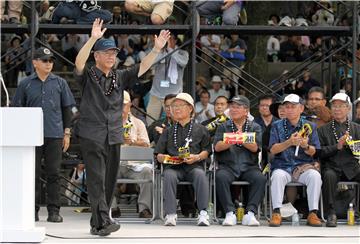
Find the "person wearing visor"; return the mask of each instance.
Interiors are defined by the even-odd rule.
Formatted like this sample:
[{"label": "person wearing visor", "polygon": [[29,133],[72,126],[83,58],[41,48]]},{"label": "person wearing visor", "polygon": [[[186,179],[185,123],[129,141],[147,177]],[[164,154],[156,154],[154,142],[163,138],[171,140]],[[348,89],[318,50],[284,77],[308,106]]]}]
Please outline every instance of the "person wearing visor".
[{"label": "person wearing visor", "polygon": [[197,201],[197,206],[199,211],[198,222],[198,226],[210,226],[209,216],[206,210],[209,202],[209,185],[204,168],[204,161],[211,153],[211,149],[210,136],[206,128],[202,125],[195,122],[193,118],[194,110],[194,102],[192,97],[186,93],[179,93],[171,104],[171,111],[173,119],[176,123],[173,126],[165,128],[157,144],[154,152],[159,163],[164,163],[164,196],[165,226],[175,226],[177,219],[176,209],[177,205],[176,198],[177,183],[180,181],[191,181],[194,188]]},{"label": "person wearing visor", "polygon": [[324,206],[327,211],[327,218],[326,227],[337,227],[337,220],[335,203],[337,191],[337,185],[339,181],[355,181],[360,183],[360,166],[358,158],[354,156],[348,143],[352,141],[360,140],[360,126],[349,119],[348,115],[351,110],[351,102],[349,96],[344,93],[336,93],[330,101],[332,115],[333,119],[320,128],[318,130],[321,147],[321,155],[323,187]]},{"label": "person wearing visor", "polygon": [[269,149],[274,158],[271,164],[271,198],[273,210],[272,217],[268,226],[277,227],[281,225],[282,219],[280,212],[282,205],[285,187],[287,183],[294,182],[299,182],[306,185],[309,211],[307,219],[307,224],[311,226],[318,227],[322,225],[320,220],[317,215],[322,183],[320,174],[315,164],[314,155],[317,149],[321,149],[315,124],[302,118],[301,115],[304,109],[304,102],[297,94],[289,94],[284,98],[283,103],[285,107],[286,118],[281,119],[273,123],[270,134]]},{"label": "person wearing visor", "polygon": [[[110,39],[102,39],[107,28],[102,28],[103,20],[96,19],[93,24],[90,38],[80,50],[76,58],[74,74],[75,80],[79,83],[82,88],[82,95],[80,107],[80,115],[77,128],[77,135],[79,136],[83,159],[87,170],[88,193],[91,204],[92,214],[90,222],[91,227],[90,232],[93,235],[106,236],[119,229],[120,225],[112,222],[109,215],[109,207],[111,203],[115,187],[120,158],[120,144],[124,143],[123,132],[122,118],[123,104],[123,90],[131,82],[142,75],[151,67],[160,51],[166,44],[170,36],[170,32],[166,30],[162,30],[159,35],[155,35],[153,50],[148,55],[144,57],[140,64],[135,65],[128,69],[118,70],[113,69],[119,49],[116,46],[114,41]],[[94,54],[95,64],[87,64],[88,59],[93,48]]]},{"label": "person wearing visor", "polygon": [[[260,151],[262,143],[262,134],[260,125],[248,119],[248,114],[250,107],[250,103],[249,99],[242,95],[232,98],[229,104],[229,111],[230,119],[219,126],[215,133],[214,142],[215,156],[218,163],[219,167],[216,173],[216,193],[222,208],[226,214],[225,219],[222,224],[224,226],[232,226],[237,224],[235,212],[235,207],[230,190],[232,182],[236,180],[244,180],[250,183],[248,202],[246,208],[246,213],[243,218],[242,225],[253,226],[261,225],[255,217],[257,213],[258,207],[264,196],[266,181],[266,177],[262,174],[258,165],[258,154]],[[243,142],[229,143],[224,140],[224,133],[255,133],[255,140],[248,143]]]},{"label": "person wearing visor", "polygon": [[60,168],[62,160],[62,152],[66,152],[70,144],[70,129],[72,114],[71,109],[76,103],[66,80],[52,73],[55,57],[53,53],[46,47],[42,47],[35,50],[34,57],[32,61],[35,72],[21,81],[17,89],[11,105],[18,107],[41,107],[43,111],[44,127],[44,144],[36,148],[36,174],[35,221],[39,221],[39,214],[41,195],[41,173],[42,159],[44,158],[44,167],[46,178],[47,205],[48,215],[47,222],[62,222],[63,220],[59,213],[61,203],[60,200]]}]

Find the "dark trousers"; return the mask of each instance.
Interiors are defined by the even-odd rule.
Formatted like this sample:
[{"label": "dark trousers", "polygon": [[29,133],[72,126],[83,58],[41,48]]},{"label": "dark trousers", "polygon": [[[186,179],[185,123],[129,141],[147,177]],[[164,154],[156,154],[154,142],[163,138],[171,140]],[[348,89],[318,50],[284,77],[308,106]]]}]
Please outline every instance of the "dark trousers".
[{"label": "dark trousers", "polygon": [[360,183],[360,174],[358,174],[354,177],[352,179],[348,179],[345,175],[339,173],[332,169],[328,168],[326,168],[323,173],[323,177],[322,192],[324,199],[324,204],[326,209],[327,207],[329,215],[330,214],[335,214],[335,198],[337,191],[337,185],[340,180],[345,181],[355,181],[359,183]]},{"label": "dark trousers", "polygon": [[180,168],[166,168],[164,171],[164,208],[165,214],[176,214],[176,205],[177,185],[179,181],[190,181],[195,191],[196,198],[199,211],[206,210],[209,202],[209,185],[204,168],[194,168],[189,171],[185,171],[184,169]]},{"label": "dark trousers", "polygon": [[236,180],[247,181],[250,183],[248,201],[246,208],[247,211],[251,211],[257,213],[258,206],[264,197],[265,187],[267,179],[261,172],[259,169],[249,169],[248,171],[242,172],[239,178],[236,178],[233,173],[226,169],[220,169],[216,171],[216,189],[217,199],[219,199],[220,204],[226,213],[233,211],[235,211],[235,206],[232,200],[231,189],[230,189],[232,182]]},{"label": "dark trousers", "polygon": [[60,2],[59,4],[54,11],[52,21],[53,23],[58,24],[60,21],[62,17],[66,17],[68,19],[74,20],[76,23],[81,24],[89,24],[93,23],[96,18],[100,18],[101,19],[106,23],[107,23],[112,20],[112,15],[108,10],[100,9],[94,10],[90,12],[82,11],[78,4],[74,2],[66,3],[68,2]]},{"label": "dark trousers", "polygon": [[44,159],[44,170],[46,183],[47,203],[47,208],[49,212],[53,211],[58,212],[60,208],[60,186],[59,181],[60,169],[62,158],[62,138],[44,138],[44,143],[41,147],[36,147],[36,176],[35,193],[36,191],[35,201],[36,211],[38,211],[40,207],[39,205],[41,200],[41,186],[42,184],[41,177],[42,159]]},{"label": "dark trousers", "polygon": [[80,138],[80,144],[84,163],[86,168],[87,176],[87,186],[89,199],[92,212],[92,216],[90,222],[91,227],[101,228],[106,223],[110,223],[109,211],[116,183],[120,157],[120,144],[108,145],[106,141],[102,144],[94,141],[83,138]]}]

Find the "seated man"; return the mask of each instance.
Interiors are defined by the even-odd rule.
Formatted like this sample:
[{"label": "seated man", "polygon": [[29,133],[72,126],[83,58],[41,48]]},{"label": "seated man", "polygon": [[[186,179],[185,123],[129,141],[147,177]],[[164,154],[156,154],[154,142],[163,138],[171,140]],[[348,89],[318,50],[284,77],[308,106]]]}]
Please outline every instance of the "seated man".
[{"label": "seated man", "polygon": [[225,114],[225,112],[228,108],[228,98],[224,96],[219,96],[215,99],[214,103],[214,107],[215,117],[212,118],[204,121],[201,124],[205,126],[209,131],[211,137],[213,137],[215,134],[217,127],[228,120],[228,118]]},{"label": "seated man", "polygon": [[[242,221],[242,225],[255,226],[260,225],[255,216],[259,205],[263,198],[266,184],[266,177],[261,172],[258,165],[258,153],[261,147],[261,127],[252,121],[248,121],[247,117],[250,106],[250,102],[245,96],[236,96],[230,102],[229,111],[231,119],[220,125],[217,130],[214,139],[215,151],[215,155],[219,165],[219,168],[216,173],[216,191],[220,204],[226,213],[226,217],[222,224],[225,226],[231,226],[236,225],[235,207],[231,195],[230,188],[233,181],[238,180],[248,181],[250,184],[248,203],[246,209],[246,213]],[[223,141],[224,133],[231,132],[255,132],[255,142],[245,143],[229,144]]]},{"label": "seated man", "polygon": [[164,119],[160,119],[156,121],[153,122],[147,129],[150,141],[152,144],[156,145],[159,139],[165,128],[166,128],[172,125],[173,123],[171,116],[170,110],[170,106],[173,100],[175,99],[176,95],[174,94],[169,94],[165,96],[164,101],[164,105],[163,109],[164,109],[166,115]]},{"label": "seated man", "polygon": [[[270,152],[274,157],[271,167],[272,172],[271,181],[271,192],[273,208],[273,214],[269,226],[277,227],[281,225],[282,219],[280,213],[280,208],[282,204],[285,186],[292,181],[301,183],[306,185],[309,211],[310,212],[307,219],[307,224],[311,226],[321,226],[321,222],[317,216],[317,213],[322,183],[320,174],[314,164],[314,154],[320,147],[319,139],[316,130],[316,125],[302,118],[301,115],[304,109],[304,101],[298,95],[292,94],[286,96],[283,102],[285,106],[286,115],[286,119],[282,119],[275,122],[271,128],[269,144]],[[311,127],[307,133],[302,133],[303,129]]]},{"label": "seated man", "polygon": [[135,14],[147,16],[150,16],[152,24],[159,25],[164,24],[168,17],[172,14],[174,2],[174,0],[165,0],[161,1],[147,0],[125,0],[125,7],[127,11]]},{"label": "seated man", "polygon": [[[157,159],[159,163],[164,163],[164,196],[165,226],[175,226],[177,218],[176,209],[176,197],[177,183],[184,180],[191,181],[195,191],[197,202],[197,206],[199,210],[198,226],[210,226],[209,217],[206,210],[209,200],[209,187],[208,180],[205,173],[204,166],[204,160],[208,157],[211,152],[210,135],[205,127],[193,121],[192,116],[194,112],[194,102],[192,97],[186,93],[179,93],[171,105],[171,112],[174,121],[178,121],[174,125],[165,129],[161,135],[156,147],[155,152]],[[189,153],[183,153],[186,149]],[[168,157],[172,157],[170,162]]]},{"label": "seated man", "polygon": [[52,18],[52,23],[56,24],[60,23],[63,24],[72,23],[77,24],[75,23],[82,24],[89,24],[94,23],[95,19],[99,18],[103,21],[104,25],[112,20],[112,15],[110,11],[103,9],[98,5],[97,0],[85,1],[70,0],[66,0],[60,2],[58,6],[54,10]]},{"label": "seated man", "polygon": [[[132,146],[149,147],[150,143],[145,125],[142,121],[134,116],[130,113],[131,105],[131,101],[129,93],[126,91],[124,91],[123,110],[122,117],[123,121],[124,135],[124,146]],[[120,162],[119,173],[119,178],[127,178],[139,180],[152,180],[153,169],[151,164],[145,163],[140,163],[130,161],[128,162]],[[152,184],[150,183],[139,184],[140,191],[138,196],[139,218],[151,218],[152,216],[150,209],[152,209]],[[120,217],[120,209],[115,208],[115,212],[112,212],[112,217]]]},{"label": "seated man", "polygon": [[222,16],[222,20],[223,24],[228,25],[237,25],[239,18],[239,14],[241,10],[242,5],[242,1],[226,0],[217,0],[215,1],[199,1],[196,3],[198,12],[200,16],[212,19],[214,19],[219,16]]},{"label": "seated man", "polygon": [[360,140],[360,125],[350,121],[348,115],[351,110],[351,102],[349,97],[343,93],[336,93],[330,101],[333,120],[318,129],[319,137],[321,145],[321,160],[323,171],[323,186],[324,208],[329,210],[326,225],[328,227],[337,227],[337,219],[335,211],[335,198],[337,190],[337,183],[340,181],[356,181],[360,183],[360,165],[357,158],[353,154],[347,143],[350,140]]}]

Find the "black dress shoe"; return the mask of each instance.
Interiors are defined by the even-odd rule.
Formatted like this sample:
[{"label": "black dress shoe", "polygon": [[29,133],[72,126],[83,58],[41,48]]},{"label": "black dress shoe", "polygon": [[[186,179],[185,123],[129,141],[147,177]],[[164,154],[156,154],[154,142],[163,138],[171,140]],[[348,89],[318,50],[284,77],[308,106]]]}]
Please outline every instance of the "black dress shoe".
[{"label": "black dress shoe", "polygon": [[63,220],[62,216],[58,215],[60,214],[55,212],[50,212],[48,216],[47,221],[50,222],[58,223],[63,222]]},{"label": "black dress shoe", "polygon": [[335,214],[332,214],[328,215],[328,217],[326,223],[326,227],[337,227],[337,218]]},{"label": "black dress shoe", "polygon": [[99,235],[99,230],[95,227],[91,227],[90,232],[90,234],[95,235]]},{"label": "black dress shoe", "polygon": [[112,218],[120,218],[121,216],[121,212],[119,207],[115,207],[117,208],[112,208],[111,210],[111,214]]},{"label": "black dress shoe", "polygon": [[111,234],[113,232],[115,232],[119,230],[120,229],[120,225],[115,223],[107,223],[103,225],[98,231],[98,235],[101,236],[107,236]]}]

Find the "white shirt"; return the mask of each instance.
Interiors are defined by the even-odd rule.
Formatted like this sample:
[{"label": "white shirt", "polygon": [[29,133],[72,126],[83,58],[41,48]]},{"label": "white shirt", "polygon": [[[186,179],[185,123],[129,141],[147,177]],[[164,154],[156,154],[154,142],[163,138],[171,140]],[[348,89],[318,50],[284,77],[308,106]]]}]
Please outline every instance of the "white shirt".
[{"label": "white shirt", "polygon": [[[195,113],[200,113],[195,118],[196,122],[199,123],[200,123],[209,119],[215,117],[214,107],[215,106],[209,103],[205,108],[204,106],[201,102],[197,102],[195,105]],[[206,112],[207,110],[208,112],[210,117],[207,117]]]},{"label": "white shirt", "polygon": [[215,100],[218,96],[224,96],[228,98],[229,98],[229,94],[228,91],[227,91],[222,88],[220,88],[219,91],[216,92],[214,89],[210,89],[209,91],[210,95],[210,103],[212,103],[213,104]]}]

